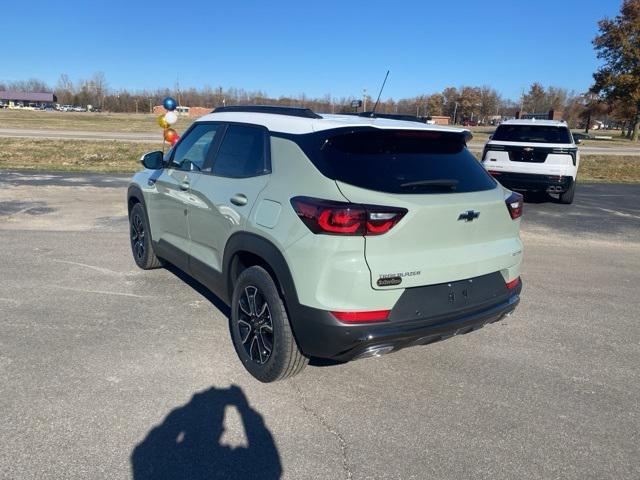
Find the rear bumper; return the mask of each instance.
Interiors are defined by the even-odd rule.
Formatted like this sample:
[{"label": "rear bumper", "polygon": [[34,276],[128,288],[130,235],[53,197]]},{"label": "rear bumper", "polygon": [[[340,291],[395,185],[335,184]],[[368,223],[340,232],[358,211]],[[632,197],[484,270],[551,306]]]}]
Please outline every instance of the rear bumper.
[{"label": "rear bumper", "polygon": [[489,170],[492,176],[501,184],[507,188],[512,190],[529,191],[548,191],[552,193],[564,192],[570,188],[574,181],[571,176],[548,175],[538,174],[531,174]]},{"label": "rear bumper", "polygon": [[519,296],[522,286],[521,282],[516,288],[504,292],[491,301],[474,307],[447,313],[441,310],[436,314],[408,320],[394,319],[395,306],[390,316],[390,321],[367,324],[346,324],[339,321],[329,312],[299,305],[291,309],[294,322],[294,331],[302,351],[308,356],[332,359],[338,361],[345,361],[393,352],[410,346],[423,345],[446,339],[458,334],[465,334],[502,319],[514,311],[519,302]]}]

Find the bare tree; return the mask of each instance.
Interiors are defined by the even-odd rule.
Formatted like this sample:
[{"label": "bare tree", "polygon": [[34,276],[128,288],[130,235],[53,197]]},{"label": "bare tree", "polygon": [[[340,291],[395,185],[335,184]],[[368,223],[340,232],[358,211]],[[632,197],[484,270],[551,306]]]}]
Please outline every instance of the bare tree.
[{"label": "bare tree", "polygon": [[67,74],[63,73],[59,77],[55,92],[59,102],[63,104],[69,104],[73,101],[74,87],[72,82]]},{"label": "bare tree", "polygon": [[104,99],[108,92],[108,84],[104,72],[95,72],[91,80],[94,92],[93,91],[95,98],[94,103],[98,106],[102,108],[104,101]]}]

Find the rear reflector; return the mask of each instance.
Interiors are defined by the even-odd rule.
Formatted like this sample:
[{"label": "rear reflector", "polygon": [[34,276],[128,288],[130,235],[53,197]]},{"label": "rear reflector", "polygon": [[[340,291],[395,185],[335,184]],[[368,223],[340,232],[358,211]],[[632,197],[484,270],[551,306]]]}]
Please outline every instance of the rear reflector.
[{"label": "rear reflector", "polygon": [[507,290],[508,289],[513,289],[517,287],[520,283],[520,277],[517,277],[517,278],[506,283]]},{"label": "rear reflector", "polygon": [[343,323],[352,323],[375,322],[388,320],[390,310],[381,310],[377,311],[346,312],[331,312],[333,316]]},{"label": "rear reflector", "polygon": [[514,220],[522,216],[523,210],[523,197],[520,193],[512,192],[509,197],[505,199],[505,202],[511,217]]}]

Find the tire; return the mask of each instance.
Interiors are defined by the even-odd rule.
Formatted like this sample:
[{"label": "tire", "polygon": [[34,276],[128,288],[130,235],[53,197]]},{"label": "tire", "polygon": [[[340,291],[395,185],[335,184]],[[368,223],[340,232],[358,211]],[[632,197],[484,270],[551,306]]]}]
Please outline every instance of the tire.
[{"label": "tire", "polygon": [[293,335],[284,303],[273,280],[268,272],[260,266],[253,266],[243,271],[235,283],[231,305],[230,331],[236,352],[247,371],[259,381],[266,383],[282,380],[300,373],[308,363],[308,358],[302,354]]},{"label": "tire", "polygon": [[573,202],[574,198],[576,185],[575,179],[572,183],[570,188],[566,191],[560,194],[559,197],[560,202],[564,204],[570,204]]},{"label": "tire", "polygon": [[130,238],[133,258],[139,268],[147,270],[162,267],[162,263],[155,254],[151,240],[149,224],[145,209],[141,203],[136,203],[131,210],[129,214]]}]

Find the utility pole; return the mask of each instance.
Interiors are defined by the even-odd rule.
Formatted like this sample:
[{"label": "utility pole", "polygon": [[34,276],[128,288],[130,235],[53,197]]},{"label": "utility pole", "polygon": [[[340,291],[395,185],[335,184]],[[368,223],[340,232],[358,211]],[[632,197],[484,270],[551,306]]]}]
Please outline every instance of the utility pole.
[{"label": "utility pole", "polygon": [[363,111],[366,112],[367,110],[367,94],[366,96],[367,91],[366,88],[363,88]]},{"label": "utility pole", "polygon": [[179,76],[177,74],[176,81],[176,89],[178,100],[178,106],[180,106],[182,105],[181,101],[180,88],[179,80]]},{"label": "utility pole", "polygon": [[456,100],[454,107],[454,116],[453,121],[454,125],[456,124],[457,114],[458,103]]},{"label": "utility pole", "polygon": [[524,87],[522,87],[521,91],[520,112],[520,116],[522,115],[523,111],[524,92]]}]

